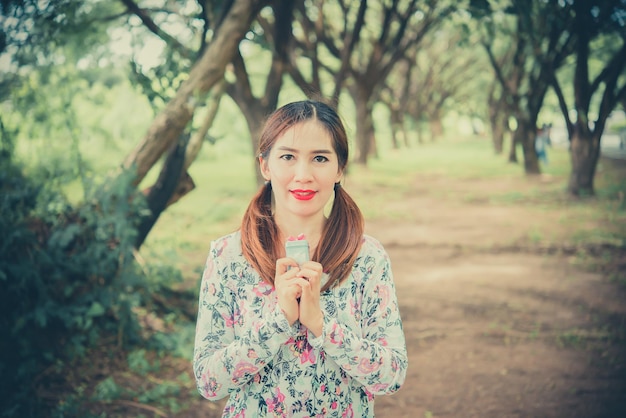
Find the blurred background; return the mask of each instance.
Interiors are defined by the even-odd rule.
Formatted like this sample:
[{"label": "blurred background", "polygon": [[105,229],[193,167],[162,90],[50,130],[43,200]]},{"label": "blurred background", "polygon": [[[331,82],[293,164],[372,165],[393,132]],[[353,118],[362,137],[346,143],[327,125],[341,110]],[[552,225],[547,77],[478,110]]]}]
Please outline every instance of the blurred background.
[{"label": "blurred background", "polygon": [[[378,0],[357,2],[341,0],[56,0],[7,0],[0,2],[0,370],[0,417],[220,416],[220,407],[198,398],[190,367],[199,280],[210,241],[237,228],[250,198],[261,183],[255,160],[257,139],[266,115],[284,103],[308,98],[326,101],[338,109],[350,134],[352,159],[345,185],[361,206],[371,231],[378,233],[395,263],[395,247],[536,254],[555,257],[611,287],[607,294],[622,298],[626,277],[626,0]],[[404,397],[421,406],[383,404],[379,416],[577,416],[575,403],[566,415],[526,407],[481,409],[467,415],[410,391],[424,378],[415,372]],[[575,349],[592,350],[586,343],[602,341],[601,353],[611,353],[614,388],[623,388],[626,314],[618,303],[589,327],[603,333],[575,333]],[[487,220],[477,218],[496,206],[505,222],[493,230],[471,230]],[[625,411],[622,392],[609,391],[619,413]],[[542,326],[524,330],[525,339],[534,341]],[[416,366],[423,350],[434,348],[415,343]],[[449,217],[431,217],[432,213],[455,207]],[[559,333],[549,341],[571,341],[571,334]],[[413,276],[398,274],[399,289]],[[597,410],[583,416],[619,416]],[[400,299],[409,314],[412,300]]]}]

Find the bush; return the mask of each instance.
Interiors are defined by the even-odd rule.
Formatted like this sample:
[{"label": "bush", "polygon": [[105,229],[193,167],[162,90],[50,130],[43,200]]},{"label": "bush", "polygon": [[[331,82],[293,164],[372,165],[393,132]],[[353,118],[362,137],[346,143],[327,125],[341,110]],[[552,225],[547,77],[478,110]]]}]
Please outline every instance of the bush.
[{"label": "bush", "polygon": [[51,406],[37,402],[35,379],[47,367],[81,355],[105,336],[117,337],[120,347],[141,341],[140,329],[133,308],[146,304],[158,283],[150,282],[134,259],[136,227],[145,210],[142,196],[135,191],[131,173],[93,188],[83,203],[74,207],[66,201],[61,193],[54,193],[44,187],[45,182],[27,178],[6,152],[0,155],[0,261],[0,391],[0,416],[42,416],[43,407],[49,411]]}]

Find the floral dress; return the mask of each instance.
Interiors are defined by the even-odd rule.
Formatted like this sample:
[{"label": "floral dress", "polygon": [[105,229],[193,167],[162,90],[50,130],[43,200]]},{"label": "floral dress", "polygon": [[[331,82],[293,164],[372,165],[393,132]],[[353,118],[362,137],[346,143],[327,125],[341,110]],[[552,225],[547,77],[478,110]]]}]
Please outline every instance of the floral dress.
[{"label": "floral dress", "polygon": [[320,294],[320,304],[324,314],[323,334],[316,337],[297,321],[291,327],[279,306],[273,286],[264,281],[243,257],[239,231],[212,242],[201,283],[193,365],[198,389],[203,397],[214,401],[229,395],[222,417],[374,417],[374,395],[394,393],[404,382],[408,365],[405,341],[388,255],[378,241],[365,235],[361,249],[350,276],[344,282]]}]

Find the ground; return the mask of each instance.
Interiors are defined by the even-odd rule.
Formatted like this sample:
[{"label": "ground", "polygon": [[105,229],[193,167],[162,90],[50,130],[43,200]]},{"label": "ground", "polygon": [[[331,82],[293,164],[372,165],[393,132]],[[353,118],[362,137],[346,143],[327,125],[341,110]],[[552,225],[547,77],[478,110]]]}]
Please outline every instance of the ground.
[{"label": "ground", "polygon": [[[606,272],[590,270],[580,258],[586,250],[596,256],[603,251],[601,247],[578,248],[564,238],[573,226],[563,222],[558,212],[533,204],[494,203],[484,197],[500,191],[539,187],[563,180],[545,177],[530,181],[523,178],[507,180],[453,180],[418,176],[406,195],[389,202],[385,210],[391,220],[367,222],[367,232],[380,240],[390,255],[406,336],[410,363],[406,383],[397,394],[376,398],[376,414],[382,418],[511,418],[515,417],[574,418],[626,417],[626,354],[623,350],[626,330],[626,307],[623,288],[607,278]],[[616,251],[610,257],[626,262],[624,252]],[[461,198],[441,197],[440,190],[446,190],[446,196],[465,196]],[[364,190],[361,198],[377,190]],[[624,274],[625,263],[621,265],[619,273]],[[541,243],[546,239],[552,243],[546,246]],[[593,228],[592,224],[575,227]]]},{"label": "ground", "polygon": [[[510,417],[626,417],[626,368],[624,346],[626,311],[623,289],[601,272],[594,272],[580,263],[580,252],[567,243],[545,247],[532,241],[532,236],[542,233],[541,237],[561,237],[570,226],[559,221],[559,214],[536,206],[489,203],[480,198],[457,201],[432,197],[434,179],[418,178],[413,193],[393,203],[413,215],[417,222],[408,223],[404,220],[368,223],[368,231],[384,243],[391,258],[405,330],[410,363],[406,383],[397,395],[377,397],[376,412],[379,417],[495,418]],[[451,182],[446,178],[446,189],[472,196],[485,196],[485,190],[493,191],[514,186],[506,180]],[[624,254],[618,252],[611,257],[625,261]],[[550,177],[536,180],[550,183]],[[622,263],[619,274],[625,274]]]},{"label": "ground", "polygon": [[[382,242],[390,255],[408,347],[409,369],[405,384],[397,394],[376,398],[377,417],[446,418],[511,418],[515,417],[576,418],[626,417],[626,310],[624,285],[615,280],[626,276],[626,253],[623,247],[604,242],[580,244],[571,240],[573,229],[591,231],[607,219],[592,219],[586,224],[570,225],[555,206],[526,201],[512,202],[489,198],[501,192],[537,190],[554,193],[554,182],[564,183],[561,178],[455,180],[433,176],[418,176],[402,196],[390,200],[383,210],[388,216],[368,220],[366,230]],[[193,394],[185,400],[193,405],[175,417],[220,417],[220,406]],[[163,411],[137,402],[116,402],[119,415],[108,406],[109,416],[168,416]],[[162,368],[172,377],[191,372],[189,360],[180,359],[169,364],[163,359]],[[383,192],[384,185],[358,189],[358,200],[364,201],[370,193]],[[109,365],[98,365],[104,376]]]}]

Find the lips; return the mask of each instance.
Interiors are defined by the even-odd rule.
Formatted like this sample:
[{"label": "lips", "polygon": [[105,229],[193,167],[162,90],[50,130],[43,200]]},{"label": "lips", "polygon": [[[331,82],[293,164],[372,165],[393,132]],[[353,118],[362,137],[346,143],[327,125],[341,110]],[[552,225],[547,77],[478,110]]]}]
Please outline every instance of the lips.
[{"label": "lips", "polygon": [[313,190],[305,190],[298,189],[294,190],[291,190],[291,193],[295,199],[304,201],[312,199],[315,195],[316,192]]}]

